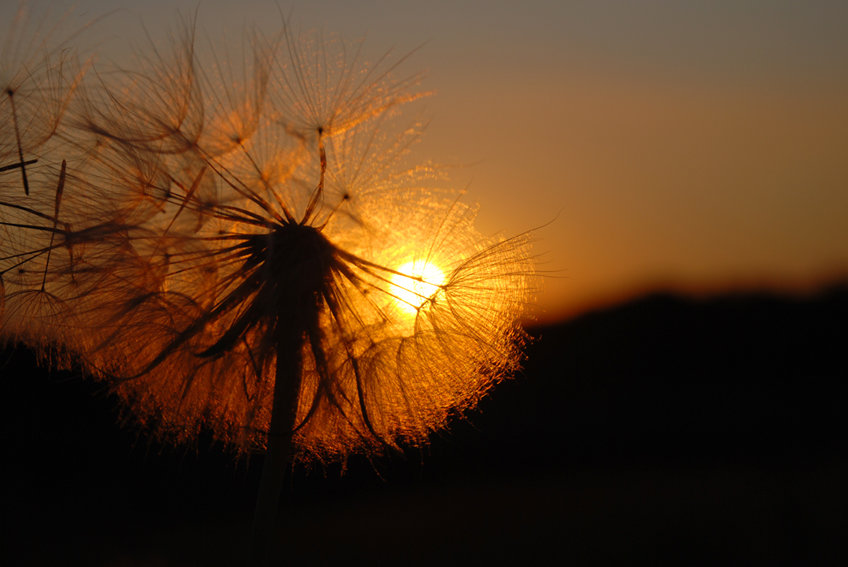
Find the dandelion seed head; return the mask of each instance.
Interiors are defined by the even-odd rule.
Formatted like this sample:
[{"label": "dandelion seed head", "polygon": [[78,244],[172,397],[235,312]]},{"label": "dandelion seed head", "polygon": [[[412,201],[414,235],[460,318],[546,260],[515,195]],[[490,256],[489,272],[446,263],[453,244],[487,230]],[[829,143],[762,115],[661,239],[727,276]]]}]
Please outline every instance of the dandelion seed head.
[{"label": "dandelion seed head", "polygon": [[523,337],[518,321],[528,301],[532,266],[526,237],[486,238],[474,228],[475,209],[461,202],[429,165],[410,163],[410,148],[420,134],[418,123],[405,121],[399,107],[417,98],[417,78],[397,78],[397,59],[364,63],[359,45],[286,31],[279,41],[256,37],[246,66],[237,70],[218,54],[206,66],[191,29],[179,35],[172,54],[158,51],[131,71],[100,72],[75,94],[62,138],[56,137],[33,169],[34,190],[25,200],[12,201],[21,181],[4,181],[0,189],[0,328],[6,340],[20,340],[47,351],[58,346],[119,394],[136,420],[165,441],[190,442],[205,430],[239,453],[265,448],[282,381],[291,381],[292,399],[290,435],[297,460],[341,461],[354,451],[379,452],[391,446],[426,443],[429,434],[471,407],[494,384],[518,368]]}]

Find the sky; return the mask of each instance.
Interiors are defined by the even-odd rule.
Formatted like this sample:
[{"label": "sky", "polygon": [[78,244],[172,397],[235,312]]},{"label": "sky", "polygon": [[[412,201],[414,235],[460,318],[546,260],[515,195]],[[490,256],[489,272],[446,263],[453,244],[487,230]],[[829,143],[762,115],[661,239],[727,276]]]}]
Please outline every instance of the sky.
[{"label": "sky", "polygon": [[[804,290],[848,274],[848,38],[848,4],[836,1],[594,2],[456,2],[324,1],[275,3],[267,0],[115,1],[51,2],[52,13],[64,14],[70,27],[97,19],[79,38],[118,61],[134,45],[144,45],[145,29],[155,40],[178,21],[176,13],[197,13],[203,33],[237,38],[251,24],[273,33],[285,13],[297,27],[322,29],[352,39],[362,38],[377,51],[413,52],[403,68],[426,71],[423,88],[436,94],[423,103],[429,127],[416,150],[422,158],[446,165],[455,187],[466,190],[466,201],[479,204],[478,226],[483,233],[509,236],[532,229],[541,280],[533,313],[539,322],[549,322],[656,288],[698,293],[757,288]],[[12,0],[0,6],[0,17],[7,21],[15,7]]]}]

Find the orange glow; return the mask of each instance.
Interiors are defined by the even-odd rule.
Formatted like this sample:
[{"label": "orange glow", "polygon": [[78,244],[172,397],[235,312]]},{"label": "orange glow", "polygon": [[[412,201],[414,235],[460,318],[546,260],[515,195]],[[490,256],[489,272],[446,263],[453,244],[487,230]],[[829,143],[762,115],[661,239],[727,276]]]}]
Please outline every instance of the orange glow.
[{"label": "orange glow", "polygon": [[82,118],[61,121],[61,134],[39,144],[16,135],[13,126],[46,120],[36,105],[0,104],[0,167],[19,175],[0,175],[0,337],[49,351],[60,346],[100,379],[111,382],[141,426],[164,440],[191,443],[202,430],[239,453],[265,449],[275,459],[342,461],[353,452],[380,452],[392,444],[421,445],[452,416],[471,409],[494,382],[516,370],[524,336],[518,323],[528,303],[533,265],[526,233],[513,238],[486,237],[474,227],[476,208],[463,203],[432,169],[407,152],[422,132],[419,122],[407,123],[400,108],[420,97],[416,74],[402,75],[395,60],[363,61],[358,44],[287,29],[283,38],[258,36],[248,52],[234,59],[252,62],[242,75],[230,67],[221,53],[196,51],[191,29],[160,57],[142,58],[136,72],[97,73],[111,78],[67,94],[67,109]]},{"label": "orange glow", "polygon": [[407,263],[397,269],[399,273],[392,276],[392,286],[391,290],[396,299],[396,303],[404,313],[414,316],[420,309],[438,293],[445,281],[444,273],[436,266],[423,260],[416,260]]}]

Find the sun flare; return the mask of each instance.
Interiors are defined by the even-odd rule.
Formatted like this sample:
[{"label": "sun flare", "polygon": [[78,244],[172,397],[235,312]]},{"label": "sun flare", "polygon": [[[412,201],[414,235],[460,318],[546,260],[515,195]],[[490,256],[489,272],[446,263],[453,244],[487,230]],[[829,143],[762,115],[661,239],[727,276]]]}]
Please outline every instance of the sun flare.
[{"label": "sun flare", "polygon": [[26,86],[6,81],[0,68],[0,342],[27,343],[55,366],[80,365],[122,399],[127,416],[163,441],[192,444],[205,433],[240,455],[262,450],[279,473],[287,462],[343,462],[353,453],[380,454],[390,447],[421,446],[452,417],[472,409],[494,383],[518,370],[524,338],[520,322],[530,297],[533,268],[527,236],[488,237],[475,228],[476,207],[463,202],[444,174],[410,152],[424,126],[402,110],[421,97],[417,74],[405,75],[391,56],[372,63],[360,59],[360,44],[284,28],[279,37],[259,35],[235,57],[249,66],[235,76],[225,53],[197,48],[190,25],[168,50],[151,47],[151,57],[140,57],[132,71],[109,68],[87,75],[66,62],[64,45],[35,70],[18,64]]},{"label": "sun flare", "polygon": [[409,315],[415,315],[425,303],[432,300],[445,283],[445,277],[442,271],[435,265],[423,260],[417,260],[408,262],[396,269],[398,273],[392,276],[392,286],[391,291],[400,310]]}]

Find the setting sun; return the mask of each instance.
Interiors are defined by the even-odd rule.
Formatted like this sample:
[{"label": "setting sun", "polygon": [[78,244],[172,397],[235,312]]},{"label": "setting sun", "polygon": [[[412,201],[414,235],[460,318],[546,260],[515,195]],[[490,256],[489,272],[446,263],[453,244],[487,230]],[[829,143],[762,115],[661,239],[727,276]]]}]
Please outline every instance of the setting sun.
[{"label": "setting sun", "polygon": [[411,315],[415,315],[425,303],[433,298],[445,282],[444,274],[438,267],[424,260],[415,260],[407,263],[397,269],[398,273],[392,276],[392,293],[401,310]]},{"label": "setting sun", "polygon": [[[21,34],[39,50],[18,46],[18,34],[0,49],[0,342],[35,348],[41,360],[63,369],[80,366],[122,400],[135,425],[164,442],[194,444],[208,436],[238,455],[264,453],[250,543],[250,565],[266,565],[285,478],[294,464],[343,464],[355,453],[378,455],[400,446],[421,447],[452,418],[472,409],[491,386],[518,370],[525,335],[519,323],[529,300],[533,266],[527,232],[511,238],[487,237],[474,226],[476,206],[464,203],[441,169],[407,151],[422,136],[423,124],[403,109],[421,99],[420,74],[400,68],[406,57],[382,56],[372,63],[361,42],[297,29],[283,16],[274,30],[256,32],[234,53],[217,41],[196,41],[195,22],[188,19],[167,43],[149,41],[149,57],[139,55],[137,68],[88,63],[88,53],[65,42]],[[22,30],[28,14],[22,9],[12,28]]]}]

